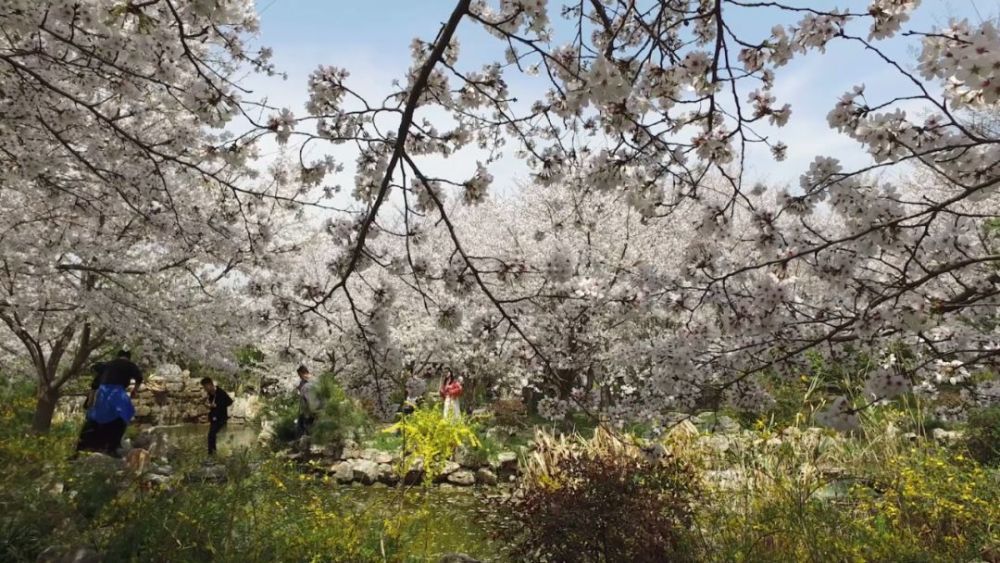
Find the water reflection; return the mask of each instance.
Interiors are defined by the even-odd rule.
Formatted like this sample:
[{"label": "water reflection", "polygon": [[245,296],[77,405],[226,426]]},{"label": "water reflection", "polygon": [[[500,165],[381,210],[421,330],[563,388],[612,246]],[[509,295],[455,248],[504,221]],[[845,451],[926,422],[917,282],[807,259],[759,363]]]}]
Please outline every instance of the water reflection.
[{"label": "water reflection", "polygon": [[[177,446],[186,452],[203,450],[207,448],[208,424],[180,424],[182,425],[162,426],[154,427],[155,432],[163,434],[170,443]],[[230,424],[218,436],[218,450],[223,455],[245,449],[250,449],[258,447],[259,430],[255,426],[248,425]]]}]

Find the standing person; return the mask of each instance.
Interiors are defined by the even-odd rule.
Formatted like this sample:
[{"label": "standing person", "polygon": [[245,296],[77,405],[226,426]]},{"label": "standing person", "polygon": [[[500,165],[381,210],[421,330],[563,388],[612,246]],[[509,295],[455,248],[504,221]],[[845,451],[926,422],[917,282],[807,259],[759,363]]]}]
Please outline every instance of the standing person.
[{"label": "standing person", "polygon": [[460,397],[462,393],[462,386],[461,382],[453,373],[450,369],[446,369],[445,374],[440,387],[439,393],[444,400],[444,413],[445,418],[453,417],[458,419],[461,415],[460,404]]},{"label": "standing person", "polygon": [[420,405],[427,386],[425,376],[414,373],[405,381],[406,398],[404,403],[399,410],[403,414],[412,414]]},{"label": "standing person", "polygon": [[[100,426],[88,416],[85,415],[85,421],[80,434],[76,448],[76,452],[87,451],[103,451],[106,449],[102,443],[103,438],[100,432]],[[105,370],[106,364],[102,362],[97,362],[90,368],[94,375],[87,395],[83,406],[85,413],[89,412],[90,408],[93,407],[97,391],[100,386]]]},{"label": "standing person", "polygon": [[212,379],[208,377],[204,377],[201,381],[201,384],[205,390],[207,395],[207,403],[209,410],[208,455],[212,456],[216,453],[217,445],[217,434],[226,426],[228,419],[228,407],[232,405],[233,401],[229,395],[221,388],[215,385]]},{"label": "standing person", "polygon": [[[127,427],[134,416],[135,412],[131,399],[136,397],[143,381],[143,375],[138,366],[132,362],[130,352],[122,349],[115,359],[94,370],[98,372],[99,384],[94,395],[93,404],[87,414],[88,422],[96,424],[96,436],[93,441],[93,449],[103,451],[109,455],[116,456]],[[131,382],[135,382],[130,394],[126,390]]]},{"label": "standing person", "polygon": [[297,370],[300,381],[296,389],[300,400],[300,411],[297,421],[297,436],[300,437],[308,433],[320,408],[320,402],[318,392],[317,383],[306,366],[300,365]]}]

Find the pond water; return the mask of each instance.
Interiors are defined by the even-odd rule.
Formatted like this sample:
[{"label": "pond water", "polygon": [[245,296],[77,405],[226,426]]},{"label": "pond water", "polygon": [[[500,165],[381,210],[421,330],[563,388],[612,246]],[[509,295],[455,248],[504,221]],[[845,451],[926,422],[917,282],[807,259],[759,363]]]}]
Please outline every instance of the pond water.
[{"label": "pond water", "polygon": [[[453,552],[465,553],[482,561],[497,561],[493,556],[495,551],[482,524],[486,508],[482,494],[470,488],[436,487],[406,495],[400,495],[400,489],[381,486],[342,485],[322,484],[325,493],[338,502],[346,513],[358,514],[375,512],[390,516],[399,512],[414,513],[420,512],[421,516],[415,519],[416,529],[411,535],[416,562],[424,559],[417,554],[439,554]],[[173,426],[157,427],[157,431],[167,436],[170,442],[187,454],[201,455],[205,451],[208,428],[208,424],[185,424]],[[248,449],[260,449],[258,428],[246,425],[230,425],[218,436],[219,455],[224,457]]]},{"label": "pond water", "polygon": [[[179,424],[181,425],[161,426],[155,427],[155,431],[167,437],[170,443],[175,444],[187,453],[199,451],[204,451],[207,447],[208,424]],[[251,425],[229,424],[218,434],[217,443],[218,449],[221,455],[226,455],[242,449],[252,449],[258,447],[259,429]]]}]

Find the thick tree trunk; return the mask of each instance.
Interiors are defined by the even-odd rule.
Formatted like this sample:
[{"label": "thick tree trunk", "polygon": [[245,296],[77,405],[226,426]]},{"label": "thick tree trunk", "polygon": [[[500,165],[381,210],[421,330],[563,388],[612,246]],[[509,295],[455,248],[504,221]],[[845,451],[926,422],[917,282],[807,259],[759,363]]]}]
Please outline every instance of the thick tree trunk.
[{"label": "thick tree trunk", "polygon": [[46,433],[50,430],[53,417],[59,396],[58,390],[40,388],[38,393],[35,411],[32,424],[32,430],[37,433]]}]

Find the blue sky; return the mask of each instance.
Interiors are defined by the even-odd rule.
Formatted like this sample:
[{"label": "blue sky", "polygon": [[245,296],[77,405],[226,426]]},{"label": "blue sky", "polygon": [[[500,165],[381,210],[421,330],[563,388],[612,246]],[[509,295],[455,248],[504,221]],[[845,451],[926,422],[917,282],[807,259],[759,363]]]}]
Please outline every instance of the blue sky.
[{"label": "blue sky", "polygon": [[[390,91],[392,79],[401,78],[410,63],[409,46],[413,36],[431,40],[454,6],[453,0],[257,0],[261,16],[261,43],[274,49],[277,68],[289,74],[286,81],[253,77],[248,83],[257,95],[265,95],[272,104],[290,107],[298,115],[303,115],[307,74],[323,63],[349,69],[351,85],[365,95],[376,96]],[[768,158],[755,159],[754,176],[778,183],[793,183],[817,154],[836,156],[856,166],[865,160],[853,141],[826,128],[826,115],[839,96],[856,84],[865,83],[873,101],[912,86],[857,46],[838,42],[824,54],[799,58],[779,71],[775,91],[780,103],[791,102],[793,114],[788,126],[776,134],[789,145],[789,159],[783,163],[774,163]],[[905,29],[924,30],[945,24],[950,16],[974,20],[996,16],[1000,8],[998,0],[925,0]],[[466,22],[458,33],[466,68],[486,61],[503,59],[503,44]],[[790,16],[774,19],[778,11],[753,9],[744,11],[731,20],[738,33],[752,40],[763,39],[774,24],[792,24],[798,17]],[[514,161],[501,161],[490,168],[502,188],[525,176],[523,165]],[[786,0],[790,4],[820,8],[840,5],[854,11],[866,11],[868,0]],[[918,44],[911,39],[880,43],[891,55],[912,62]],[[514,94],[525,100],[541,93],[541,83],[511,84]],[[449,170],[474,167],[474,162],[438,163]],[[549,0],[553,21],[559,21],[557,0]],[[349,189],[350,173],[339,181]],[[858,35],[867,35],[867,29],[856,29]]]}]

